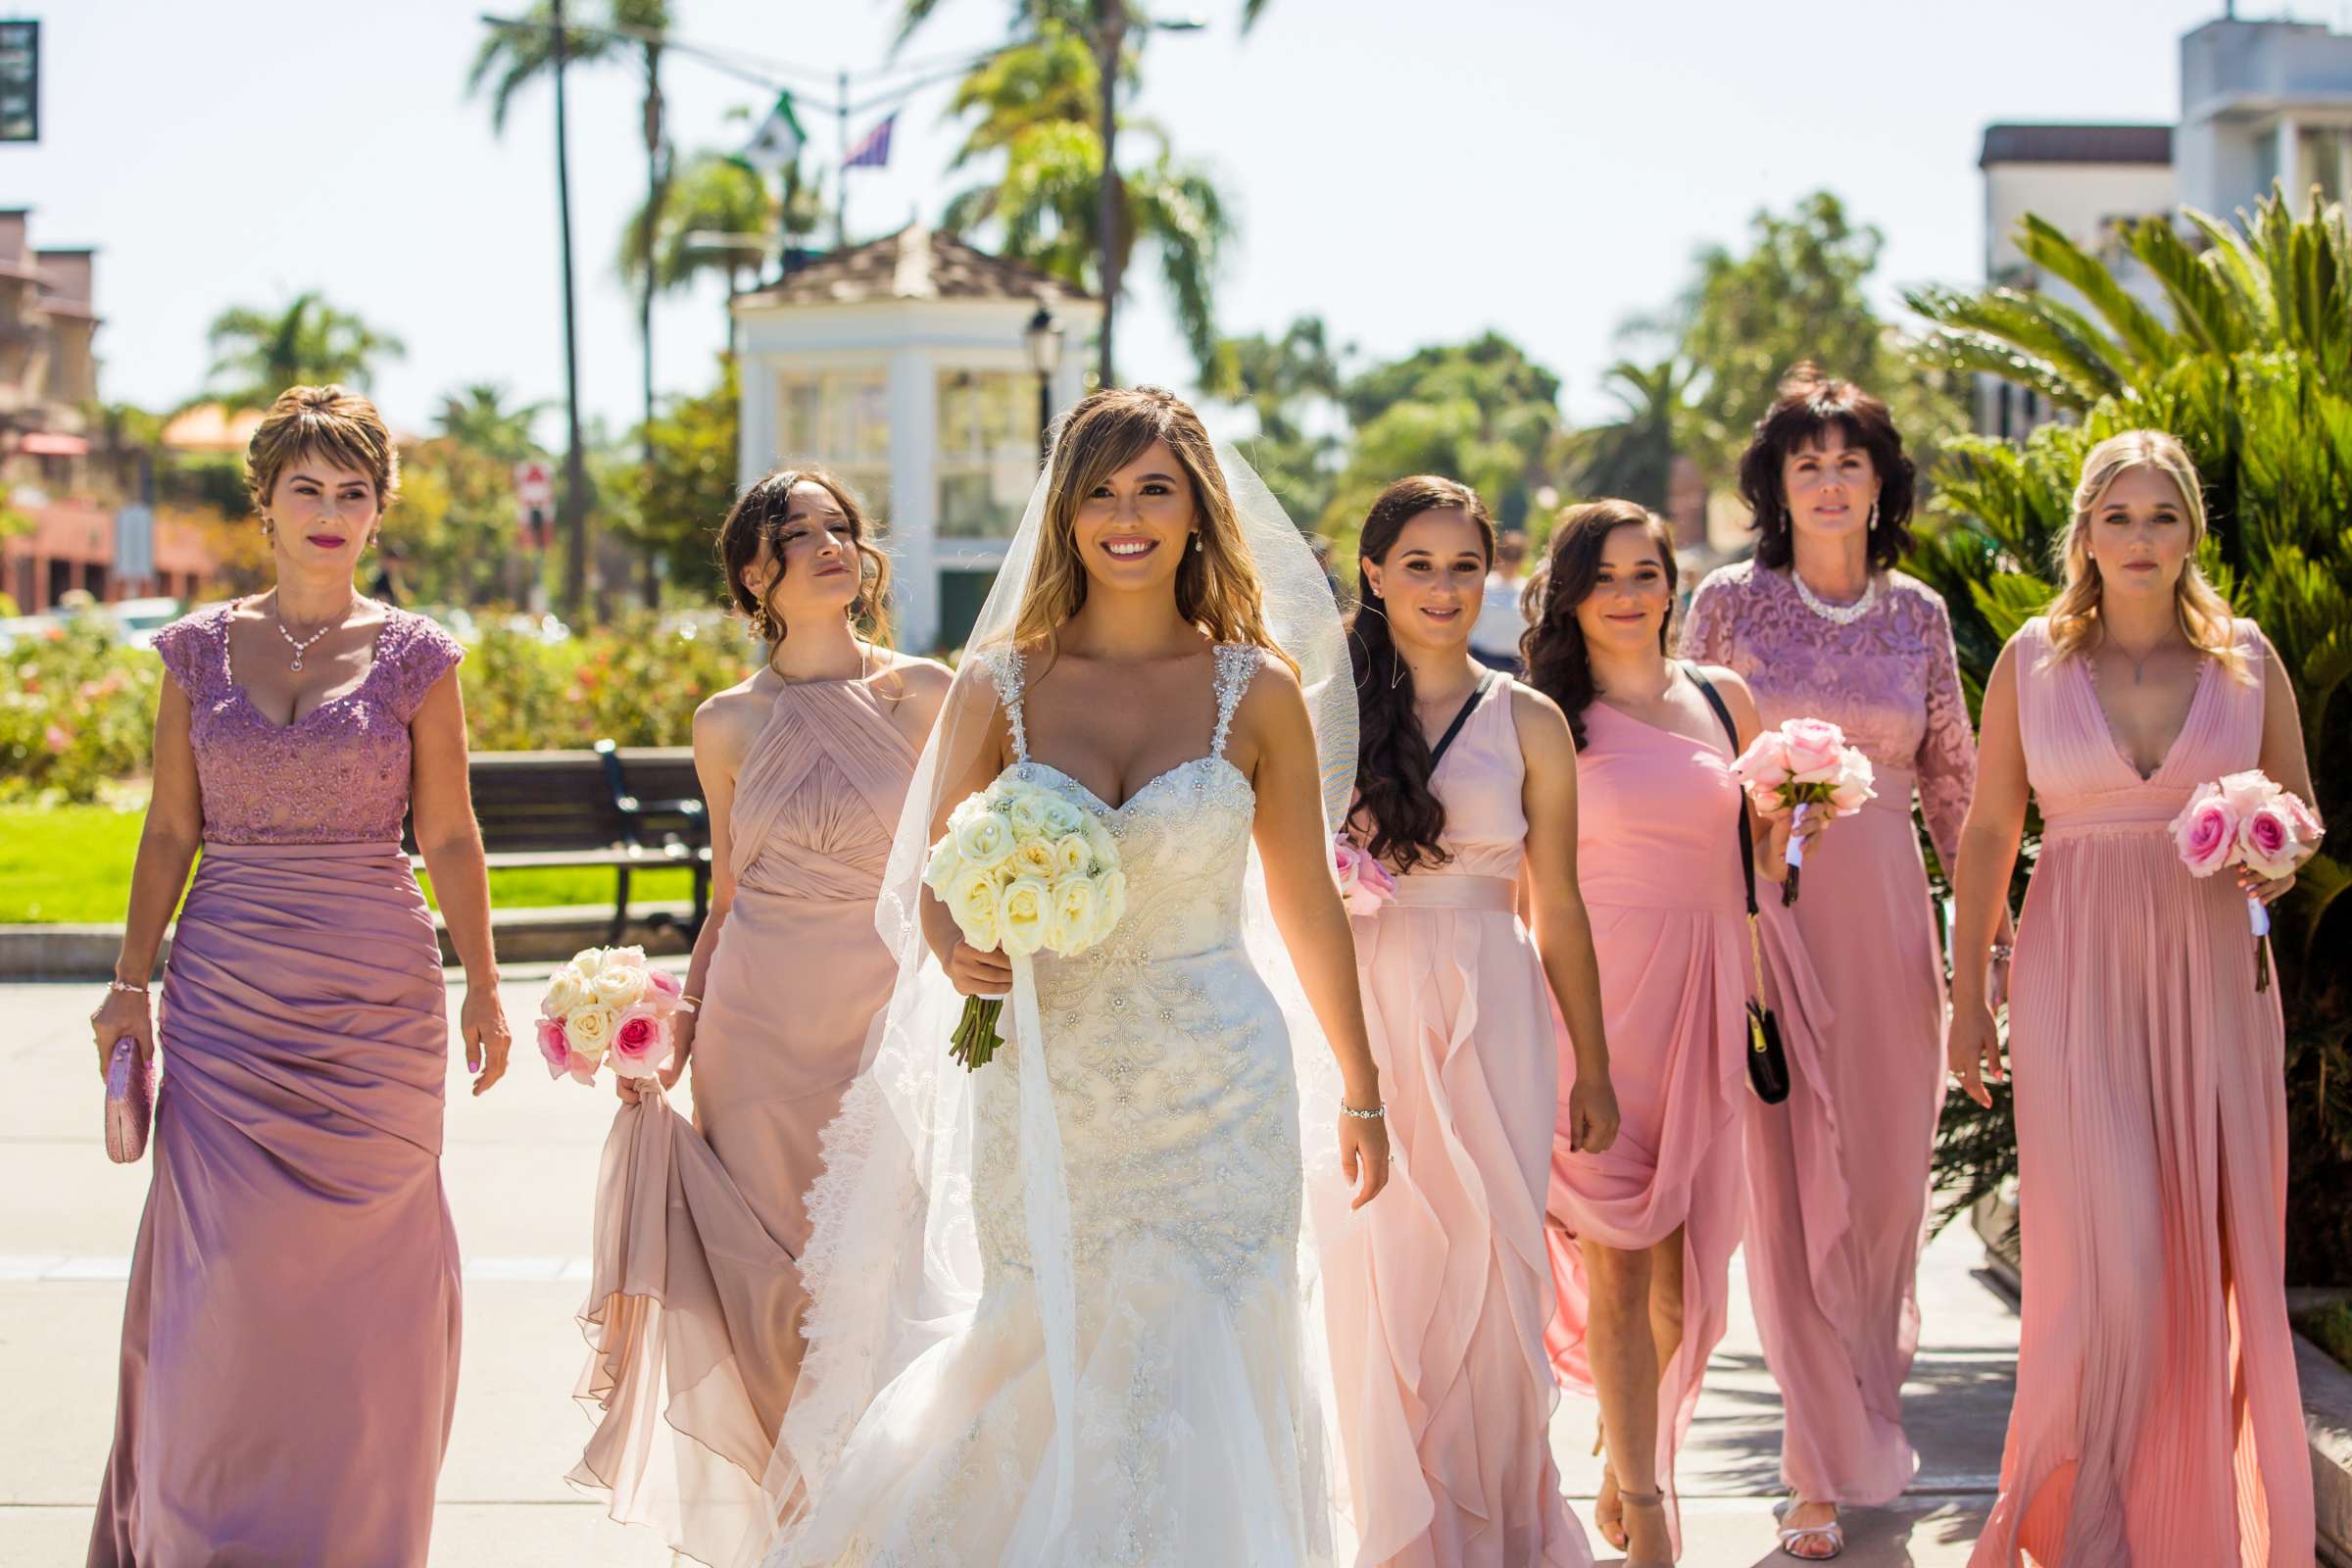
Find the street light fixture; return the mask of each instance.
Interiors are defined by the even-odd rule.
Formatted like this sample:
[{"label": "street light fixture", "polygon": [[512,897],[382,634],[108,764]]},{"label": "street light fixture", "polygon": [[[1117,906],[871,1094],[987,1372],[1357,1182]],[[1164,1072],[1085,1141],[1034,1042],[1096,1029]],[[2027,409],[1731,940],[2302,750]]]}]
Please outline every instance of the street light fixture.
[{"label": "street light fixture", "polygon": [[1041,459],[1051,456],[1051,430],[1053,416],[1052,380],[1060,361],[1065,333],[1063,325],[1053,313],[1047,300],[1041,296],[1036,311],[1027,324],[1024,334],[1031,364],[1038,376],[1039,423]]}]

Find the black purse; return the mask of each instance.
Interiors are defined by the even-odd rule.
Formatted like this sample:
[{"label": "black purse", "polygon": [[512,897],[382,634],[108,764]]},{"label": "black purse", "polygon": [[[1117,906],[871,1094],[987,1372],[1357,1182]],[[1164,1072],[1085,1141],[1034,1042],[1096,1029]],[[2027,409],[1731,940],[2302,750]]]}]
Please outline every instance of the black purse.
[{"label": "black purse", "polygon": [[[1748,932],[1756,990],[1746,1004],[1748,1046],[1745,1059],[1750,1087],[1761,1102],[1773,1105],[1787,1101],[1793,1085],[1776,1015],[1763,1004],[1764,976],[1757,926],[1758,908],[1752,836],[1746,800],[1742,794],[1738,818],[1738,842],[1744,881]],[[1736,756],[1740,750],[1737,727],[1720,695],[1692,663],[1685,662],[1683,668],[1702,693],[1721,724]]]}]

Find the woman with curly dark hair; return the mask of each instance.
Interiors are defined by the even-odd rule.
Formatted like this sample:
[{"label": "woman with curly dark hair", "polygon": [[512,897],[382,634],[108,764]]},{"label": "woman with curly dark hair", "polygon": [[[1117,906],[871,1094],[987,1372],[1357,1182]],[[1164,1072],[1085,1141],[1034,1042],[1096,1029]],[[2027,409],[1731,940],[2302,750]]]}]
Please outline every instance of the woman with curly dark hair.
[{"label": "woman with curly dark hair", "polygon": [[[1469,655],[1495,538],[1481,498],[1452,479],[1422,475],[1396,481],[1372,505],[1359,543],[1360,598],[1349,626],[1360,717],[1353,840],[1396,875],[1393,901],[1353,921],[1367,1023],[1388,1100],[1399,1198],[1373,1207],[1326,1255],[1328,1319],[1363,1562],[1494,1568],[1590,1563],[1585,1538],[1565,1506],[1545,1432],[1556,1396],[1542,1339],[1551,1289],[1542,1261],[1544,1212],[1557,1102],[1552,999],[1570,1020],[1579,1065],[1568,1120],[1579,1148],[1607,1149],[1616,1132],[1591,936],[1576,882],[1576,766],[1570,732],[1553,703]],[[1524,877],[1534,932],[1520,924],[1516,889]]]},{"label": "woman with curly dark hair", "polygon": [[1686,656],[1728,665],[1750,683],[1766,724],[1800,715],[1832,720],[1874,763],[1878,797],[1824,840],[1795,906],[1768,907],[1767,969],[1810,956],[1819,985],[1772,976],[1795,1093],[1782,1105],[1749,1104],[1747,1271],[1767,1358],[1784,1395],[1783,1479],[1793,1496],[1781,1528],[1788,1554],[1817,1561],[1842,1549],[1839,1505],[1882,1506],[1905,1490],[1919,1463],[1901,1424],[1899,1396],[1919,1335],[1914,1280],[1942,1086],[1943,957],[1911,807],[1915,792],[1939,858],[1949,866],[1976,773],[1976,754],[1946,609],[1935,591],[1895,568],[1908,547],[1915,470],[1886,405],[1860,387],[1799,365],[1757,425],[1739,471],[1758,535],[1754,560],[1717,569],[1696,593],[1681,646]]}]

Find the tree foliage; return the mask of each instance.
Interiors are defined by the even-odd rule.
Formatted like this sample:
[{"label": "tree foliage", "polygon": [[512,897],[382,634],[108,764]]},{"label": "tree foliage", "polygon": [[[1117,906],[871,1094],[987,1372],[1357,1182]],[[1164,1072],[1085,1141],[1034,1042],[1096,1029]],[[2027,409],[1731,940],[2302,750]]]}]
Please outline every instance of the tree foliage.
[{"label": "tree foliage", "polygon": [[203,400],[221,403],[232,411],[266,407],[288,386],[340,383],[364,389],[370,385],[376,365],[405,355],[401,340],[327,303],[318,291],[302,292],[276,313],[249,307],[230,307],[216,317],[208,329],[208,342],[214,356]]}]

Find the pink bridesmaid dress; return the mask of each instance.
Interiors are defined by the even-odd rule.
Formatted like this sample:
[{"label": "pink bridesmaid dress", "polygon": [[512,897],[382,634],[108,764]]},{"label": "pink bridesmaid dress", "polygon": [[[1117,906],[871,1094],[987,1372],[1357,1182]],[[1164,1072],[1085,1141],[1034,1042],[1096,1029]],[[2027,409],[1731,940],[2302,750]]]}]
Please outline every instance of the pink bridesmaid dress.
[{"label": "pink bridesmaid dress", "polygon": [[821,1168],[820,1137],[859,1065],[870,1020],[889,996],[897,970],[874,926],[874,906],[915,758],[877,692],[884,676],[786,684],[737,777],[729,828],[736,887],[706,979],[691,1059],[692,1127],[656,1098],[619,1111],[608,1143],[596,1210],[592,1286],[580,1319],[593,1352],[577,1392],[599,1423],[569,1480],[585,1490],[610,1492],[612,1517],[659,1529],[677,1551],[705,1564],[728,1565],[774,1523],[760,1489],[802,1359],[801,1322],[807,1303],[796,1261],[810,1233],[804,1198]]},{"label": "pink bridesmaid dress", "polygon": [[1944,967],[1936,917],[1911,808],[1915,793],[1939,858],[1949,865],[1974,783],[1977,757],[1944,604],[1934,591],[1899,571],[1878,576],[1870,605],[1844,625],[1812,612],[1786,574],[1745,562],[1718,569],[1697,591],[1683,638],[1685,656],[1732,667],[1748,682],[1766,726],[1801,716],[1834,721],[1874,764],[1878,798],[1826,832],[1810,850],[1795,905],[1761,899],[1766,981],[1789,1058],[1793,1093],[1782,1105],[1748,1102],[1745,1273],[1767,1360],[1784,1396],[1783,1483],[1806,1499],[1871,1507],[1893,1501],[1916,1475],[1919,1460],[1902,1425],[1900,1396],[1918,1344],[1917,1260],[1926,1223],[1931,1156],[1943,1095]]},{"label": "pink bridesmaid dress", "polygon": [[117,1426],[87,1559],[91,1567],[424,1565],[460,1368],[460,1262],[439,1169],[450,1030],[435,925],[400,843],[413,767],[409,722],[463,651],[425,617],[391,609],[362,682],[283,726],[262,715],[233,677],[224,606],[164,627],[155,647],[187,699],[205,832],[202,857],[175,927],[162,996],[151,1186],[134,1251],[122,1334]]},{"label": "pink bridesmaid dress", "polygon": [[[1684,1227],[1684,1334],[1671,1365],[1661,1368],[1656,1463],[1673,1540],[1682,1542],[1673,1462],[1697,1401],[1706,1360],[1726,1329],[1729,1264],[1740,1227],[1740,1161],[1748,957],[1738,824],[1743,807],[1725,739],[1699,741],[1644,723],[1596,701],[1582,715],[1588,742],[1579,754],[1579,877],[1592,926],[1614,1088],[1622,1118],[1618,1140],[1605,1152],[1571,1152],[1564,1124],[1552,1142],[1549,1250],[1559,1310],[1545,1341],[1560,1379],[1589,1396],[1593,1392],[1586,1344],[1589,1296],[1579,1239],[1628,1250],[1650,1248]],[[1559,1039],[1562,1118],[1575,1063],[1563,1032]]]},{"label": "pink bridesmaid dress", "polygon": [[2153,776],[2142,778],[2112,740],[2084,659],[2049,663],[2047,623],[2036,617],[2015,639],[2020,734],[2044,831],[2020,928],[2010,1014],[2025,1289],[2017,1386],[1996,1503],[1971,1559],[1974,1568],[2011,1568],[2026,1553],[2042,1568],[2308,1567],[2316,1555],[2312,1480],[2282,1285],[2286,1156],[2282,1076],[2283,1029],[2277,990],[2258,992],[2244,899],[2230,874],[2194,879],[2181,864],[2167,828],[2197,784],[2258,765],[2263,716],[2262,639],[2251,620],[2234,623],[2253,682],[2207,660],[2182,729]]},{"label": "pink bridesmaid dress", "polygon": [[1353,924],[1372,1050],[1381,1068],[1396,1163],[1390,1186],[1326,1251],[1327,1321],[1362,1563],[1407,1568],[1582,1568],[1592,1561],[1583,1532],[1566,1508],[1546,1431],[1557,1396],[1543,1340],[1552,1306],[1543,1223],[1557,1092],[1549,993],[1537,954],[1516,913],[1515,884],[1524,853],[1523,766],[1507,678],[1494,681],[1441,760],[1431,786],[1446,807],[1445,862],[1398,878],[1395,903]]}]

